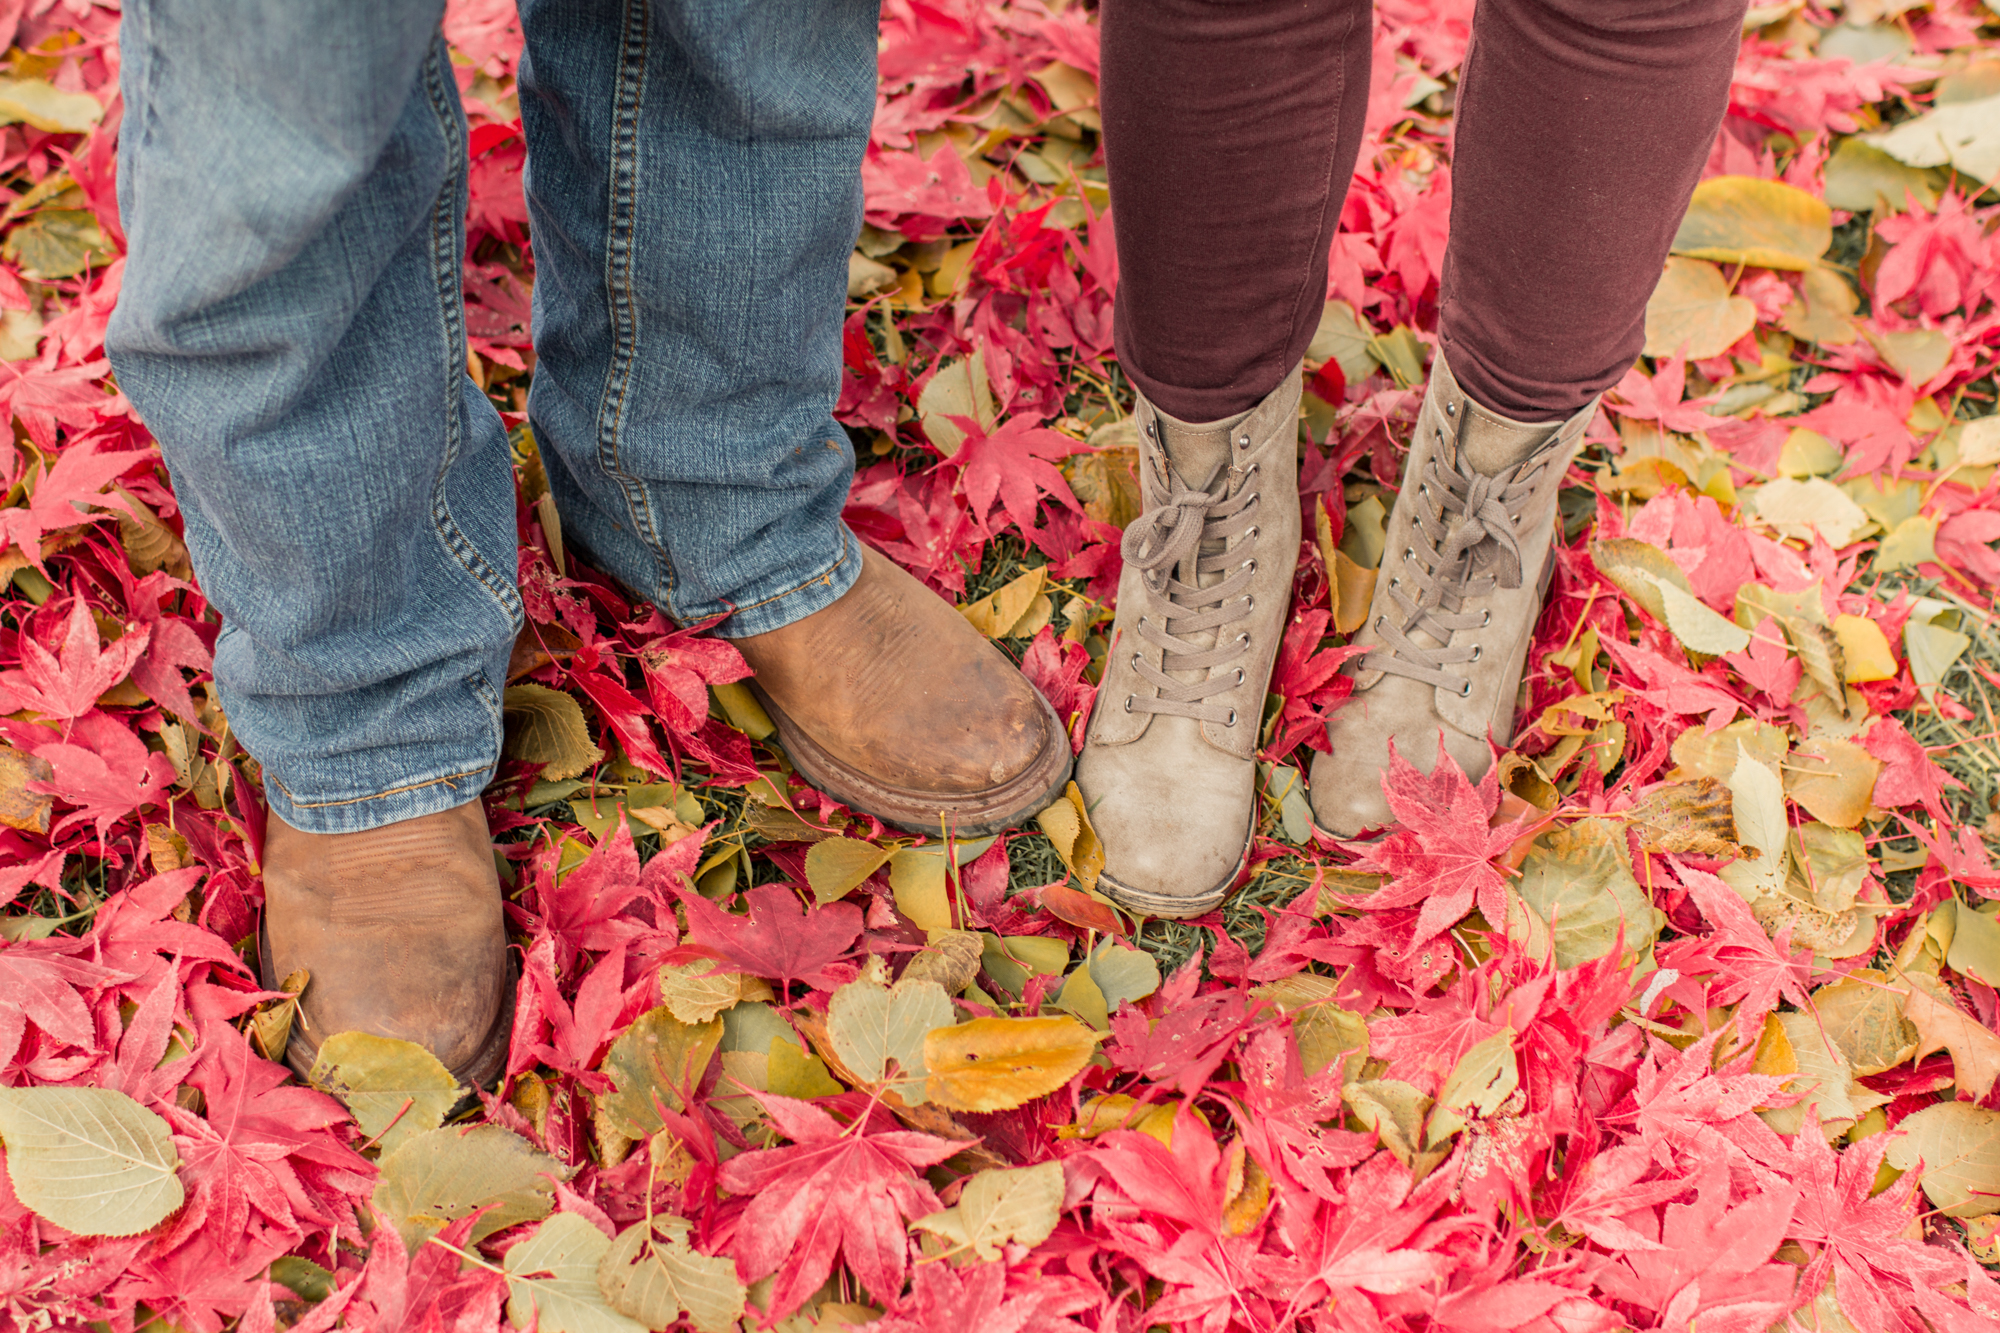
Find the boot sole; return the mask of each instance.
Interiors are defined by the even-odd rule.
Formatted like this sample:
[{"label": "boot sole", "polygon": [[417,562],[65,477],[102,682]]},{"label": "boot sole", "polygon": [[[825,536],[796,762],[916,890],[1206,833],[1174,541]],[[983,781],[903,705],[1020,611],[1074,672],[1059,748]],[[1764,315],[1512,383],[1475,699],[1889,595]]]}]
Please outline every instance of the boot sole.
[{"label": "boot sole", "polygon": [[[492,1090],[503,1071],[510,1043],[518,984],[518,970],[510,950],[501,1011],[478,1051],[461,1067],[447,1069],[455,1081],[470,1088]],[[284,1061],[302,1081],[310,1085],[310,1072],[317,1059],[317,1046],[303,1038],[295,1015],[294,1026],[287,1044]],[[278,990],[280,980],[275,977],[266,931],[260,921],[258,936],[260,982],[265,990]],[[455,1114],[476,1101],[476,1096],[470,1093],[449,1112]]]},{"label": "boot sole", "polygon": [[981,837],[1018,826],[1053,803],[1069,781],[1073,762],[1068,737],[1052,706],[1037,693],[1047,727],[1048,743],[1035,763],[1011,780],[987,791],[961,796],[945,796],[884,784],[830,754],[752,682],[751,687],[775,726],[779,741],[796,770],[810,785],[849,807],[904,831],[936,835],[948,824],[956,837]]},{"label": "boot sole", "polygon": [[1197,896],[1162,895],[1123,884],[1107,873],[1100,873],[1097,884],[1100,891],[1126,910],[1148,917],[1177,920],[1199,917],[1217,909],[1228,897],[1240,879],[1247,864],[1251,843],[1247,837],[1237,864],[1228,877],[1217,886]]}]

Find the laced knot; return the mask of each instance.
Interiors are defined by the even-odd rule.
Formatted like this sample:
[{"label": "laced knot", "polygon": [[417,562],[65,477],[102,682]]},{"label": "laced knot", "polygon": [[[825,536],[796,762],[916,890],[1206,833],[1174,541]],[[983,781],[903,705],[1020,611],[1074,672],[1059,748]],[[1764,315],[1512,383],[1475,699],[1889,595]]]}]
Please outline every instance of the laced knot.
[{"label": "laced knot", "polygon": [[1491,610],[1467,607],[1499,588],[1521,587],[1523,564],[1518,528],[1547,464],[1561,451],[1546,445],[1525,461],[1491,475],[1475,471],[1462,455],[1447,461],[1442,430],[1418,484],[1409,548],[1402,552],[1387,592],[1396,612],[1378,617],[1374,627],[1383,645],[1360,659],[1359,668],[1397,674],[1469,695],[1471,680],[1445,669],[1477,662],[1483,649],[1476,643],[1450,647],[1455,632],[1482,628],[1491,622]]},{"label": "laced knot", "polygon": [[[1224,669],[1250,650],[1249,634],[1228,629],[1252,613],[1254,602],[1246,590],[1256,570],[1258,492],[1252,481],[1259,465],[1222,469],[1210,490],[1190,488],[1161,460],[1164,450],[1147,451],[1153,482],[1166,492],[1164,501],[1150,506],[1125,532],[1120,550],[1125,562],[1141,571],[1147,599],[1136,632],[1162,653],[1157,667],[1141,650],[1132,653],[1131,666],[1153,693],[1127,696],[1127,711],[1183,716],[1231,727],[1238,721],[1235,709],[1209,699],[1243,682],[1244,671]],[[1176,679],[1171,673],[1205,673],[1191,680]],[[1230,484],[1240,476],[1244,484],[1231,496]],[[1231,549],[1230,540],[1246,536]]]}]

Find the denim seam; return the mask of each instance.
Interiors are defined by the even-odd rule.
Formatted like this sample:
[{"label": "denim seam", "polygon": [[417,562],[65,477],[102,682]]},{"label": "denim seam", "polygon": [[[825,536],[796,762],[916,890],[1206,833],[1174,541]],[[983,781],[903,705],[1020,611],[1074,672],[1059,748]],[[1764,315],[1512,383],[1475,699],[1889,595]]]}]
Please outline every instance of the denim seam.
[{"label": "denim seam", "polygon": [[[463,216],[465,176],[460,171],[440,193],[432,225],[433,261],[446,354],[445,452],[435,480],[431,505],[433,525],[444,547],[499,604],[516,631],[526,622],[518,591],[495,570],[464,533],[450,511],[445,492],[446,481],[457,460],[463,436],[463,378],[468,357],[460,289],[462,258],[456,218]],[[468,150],[440,77],[440,61],[435,45],[423,68],[426,88],[450,155],[462,163]]]},{"label": "denim seam", "polygon": [[847,529],[843,523],[841,530],[841,547],[839,555],[826,567],[791,588],[749,604],[730,604],[730,614],[739,614],[743,612],[758,609],[793,596],[818,584],[830,584],[834,576],[846,563],[853,548]]},{"label": "denim seam", "polygon": [[399,786],[366,796],[326,801],[303,801],[298,799],[275,774],[266,773],[267,780],[283,792],[292,805],[300,809],[321,809],[350,806],[387,798],[438,785],[452,785],[465,778],[481,776],[491,769],[490,765],[475,769]]},{"label": "denim seam", "polygon": [[673,563],[657,526],[643,483],[624,468],[621,457],[622,428],[637,355],[637,323],[632,272],[636,230],[639,118],[646,87],[646,68],[651,21],[650,0],[625,0],[609,157],[605,281],[614,342],[598,422],[597,458],[600,469],[624,491],[629,516],[639,540],[654,556],[665,591],[650,589],[670,619],[679,619],[674,608],[676,585]]}]

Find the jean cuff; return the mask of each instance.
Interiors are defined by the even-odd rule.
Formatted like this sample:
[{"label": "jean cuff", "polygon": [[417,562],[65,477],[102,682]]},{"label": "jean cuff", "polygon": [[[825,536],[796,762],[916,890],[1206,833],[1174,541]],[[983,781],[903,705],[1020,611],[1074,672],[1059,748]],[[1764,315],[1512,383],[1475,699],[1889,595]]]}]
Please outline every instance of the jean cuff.
[{"label": "jean cuff", "polygon": [[425,815],[440,813],[477,800],[494,775],[498,766],[492,762],[460,771],[443,771],[434,775],[413,777],[410,781],[369,795],[315,800],[304,792],[295,794],[269,772],[265,774],[264,789],[271,813],[298,831],[317,834],[361,832]]},{"label": "jean cuff", "polygon": [[783,628],[832,604],[847,592],[859,577],[862,562],[860,542],[844,523],[839,526],[840,546],[833,559],[810,577],[778,593],[735,606],[715,631],[723,638],[744,638]]}]

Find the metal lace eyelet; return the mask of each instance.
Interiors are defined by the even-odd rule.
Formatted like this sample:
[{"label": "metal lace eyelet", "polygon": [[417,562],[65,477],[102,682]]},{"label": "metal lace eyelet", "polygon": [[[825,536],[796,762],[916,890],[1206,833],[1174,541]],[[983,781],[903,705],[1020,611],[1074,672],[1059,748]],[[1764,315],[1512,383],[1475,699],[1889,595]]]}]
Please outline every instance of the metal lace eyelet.
[{"label": "metal lace eyelet", "polygon": [[1406,547],[1403,557],[1405,561],[1413,560],[1414,552],[1413,548]]},{"label": "metal lace eyelet", "polygon": [[1469,680],[1462,683],[1459,693],[1460,697],[1469,697],[1473,685]]},{"label": "metal lace eyelet", "polygon": [[1134,695],[1128,695],[1125,703],[1124,710],[1128,713],[1132,712],[1135,699]]},{"label": "metal lace eyelet", "polygon": [[1379,615],[1376,619],[1374,627],[1378,632],[1382,629],[1386,618]]},{"label": "metal lace eyelet", "polygon": [[1451,402],[1446,402],[1445,409],[1447,415],[1455,416],[1456,410],[1456,404]]},{"label": "metal lace eyelet", "polygon": [[1250,636],[1246,633],[1239,634],[1237,643],[1247,645],[1250,640]]},{"label": "metal lace eyelet", "polygon": [[1256,559],[1252,558],[1247,563],[1247,572],[1254,575],[1257,570],[1258,566]]},{"label": "metal lace eyelet", "polygon": [[1138,669],[1141,659],[1141,655],[1135,652],[1131,658],[1131,665],[1134,670]]},{"label": "metal lace eyelet", "polygon": [[1229,713],[1224,726],[1232,728],[1236,725],[1237,719],[1237,713],[1233,708]]},{"label": "metal lace eyelet", "polygon": [[1480,660],[1482,653],[1482,647],[1479,645],[1473,645],[1472,656],[1470,660],[1475,663]]},{"label": "metal lace eyelet", "polygon": [[1251,439],[1247,434],[1240,437],[1238,444],[1238,448],[1247,449],[1250,445]]},{"label": "metal lace eyelet", "polygon": [[1241,685],[1245,680],[1245,671],[1239,666],[1236,670],[1236,684]]},{"label": "metal lace eyelet", "polygon": [[1247,540],[1254,541],[1260,534],[1260,527],[1256,525],[1252,525],[1244,535]]},{"label": "metal lace eyelet", "polygon": [[1155,424],[1150,422],[1145,426],[1146,433],[1149,438],[1155,437],[1156,433]]},{"label": "metal lace eyelet", "polygon": [[1246,594],[1245,598],[1246,606],[1246,610],[1254,610],[1255,606],[1255,601],[1254,594]]},{"label": "metal lace eyelet", "polygon": [[1391,590],[1399,586],[1400,580],[1399,578],[1392,578],[1390,586]]},{"label": "metal lace eyelet", "polygon": [[1246,478],[1249,476],[1258,474],[1262,465],[1258,463],[1253,463],[1246,469],[1244,474]]},{"label": "metal lace eyelet", "polygon": [[1483,611],[1483,618],[1481,624],[1481,629],[1491,624],[1491,611],[1489,607]]}]

